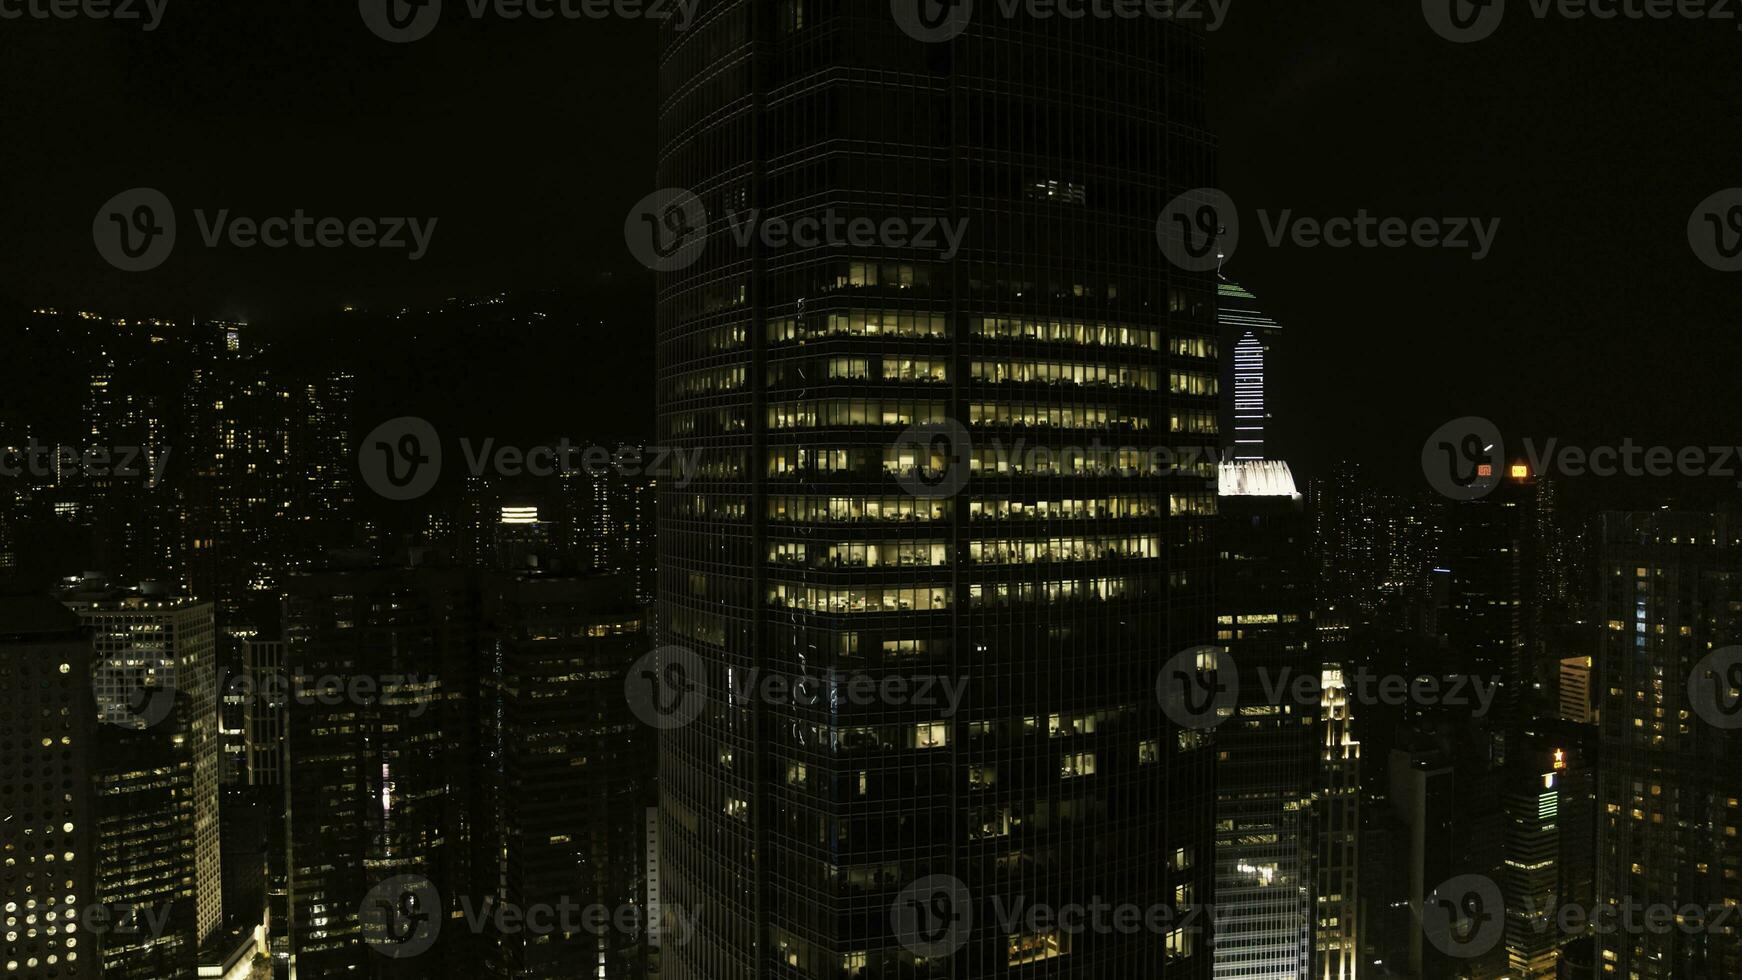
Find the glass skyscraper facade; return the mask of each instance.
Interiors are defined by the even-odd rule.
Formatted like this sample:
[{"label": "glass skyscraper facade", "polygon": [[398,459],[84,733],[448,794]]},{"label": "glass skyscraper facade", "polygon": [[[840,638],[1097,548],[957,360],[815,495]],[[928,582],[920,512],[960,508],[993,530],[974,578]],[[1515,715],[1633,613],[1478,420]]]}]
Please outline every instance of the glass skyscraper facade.
[{"label": "glass skyscraper facade", "polygon": [[[686,31],[667,30],[661,50],[660,186],[686,189],[706,212],[707,235],[693,262],[659,277],[659,441],[701,455],[693,483],[661,486],[661,640],[693,650],[705,672],[699,717],[662,735],[661,903],[704,910],[694,940],[662,947],[662,976],[674,979],[945,977],[1208,977],[1208,938],[1189,929],[1083,932],[1000,922],[1000,906],[1081,903],[1195,905],[1211,891],[1213,740],[1170,725],[1155,694],[1157,671],[1171,654],[1210,640],[1217,370],[1214,280],[1171,268],[1158,250],[1155,220],[1172,197],[1213,180],[1213,143],[1205,129],[1200,39],[1177,25],[1155,20],[1033,21],[982,3],[955,38],[930,44],[905,34],[887,6],[741,0],[702,4]],[[958,881],[968,905],[957,949],[904,946],[890,911],[905,887],[934,875]],[[964,680],[961,708],[849,697],[840,677]],[[878,234],[804,245],[757,233],[770,221],[872,221]],[[966,223],[957,247],[930,248],[883,234],[887,221]],[[812,678],[822,696],[779,700],[734,692],[768,673]],[[698,210],[670,209],[647,217],[672,233]],[[1165,466],[1161,447],[1203,462]]]}]

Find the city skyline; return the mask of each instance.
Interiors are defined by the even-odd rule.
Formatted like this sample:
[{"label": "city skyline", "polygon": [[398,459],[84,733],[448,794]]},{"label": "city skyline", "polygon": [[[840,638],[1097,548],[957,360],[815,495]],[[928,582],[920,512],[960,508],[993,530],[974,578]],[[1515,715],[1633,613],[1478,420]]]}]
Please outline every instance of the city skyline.
[{"label": "city skyline", "polygon": [[1729,116],[1742,15],[1701,0],[1430,0],[1364,11],[1223,0],[376,0],[247,11],[212,0],[0,0],[0,165],[19,177],[1,191],[0,385],[0,977],[24,980],[1071,980],[1708,980],[1742,969],[1742,457],[1721,375],[1741,354],[1742,192]]}]

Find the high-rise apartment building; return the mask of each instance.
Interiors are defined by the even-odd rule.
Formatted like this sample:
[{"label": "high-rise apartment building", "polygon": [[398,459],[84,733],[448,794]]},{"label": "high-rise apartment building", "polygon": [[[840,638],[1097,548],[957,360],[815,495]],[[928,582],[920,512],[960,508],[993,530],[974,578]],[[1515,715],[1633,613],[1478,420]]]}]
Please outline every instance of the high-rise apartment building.
[{"label": "high-rise apartment building", "polygon": [[[1618,928],[1597,936],[1600,975],[1643,979],[1742,976],[1742,930],[1732,911],[1742,903],[1742,731],[1735,716],[1742,707],[1742,629],[1742,529],[1731,516],[1688,512],[1604,513],[1601,524],[1600,588],[1605,622],[1595,664],[1599,729],[1597,896],[1598,907],[1670,908],[1674,928],[1649,927],[1645,912],[1633,912],[1634,928]],[[1703,911],[1697,923],[1683,911],[1690,906]]]},{"label": "high-rise apartment building", "polygon": [[221,840],[219,822],[219,742],[213,606],[148,583],[135,591],[84,586],[61,597],[93,633],[99,752],[92,770],[98,831],[97,896],[101,903],[163,915],[161,930],[116,931],[103,945],[104,975],[144,979],[172,975],[196,962],[200,945],[222,926]]},{"label": "high-rise apartment building", "polygon": [[1294,678],[1320,678],[1320,666],[1312,652],[1313,610],[1309,522],[1287,463],[1272,461],[1223,462],[1219,468],[1217,638],[1237,663],[1242,694],[1232,716],[1218,727],[1215,975],[1219,978],[1307,978],[1313,954],[1314,881],[1310,815],[1316,766],[1316,732],[1320,704],[1296,701]]},{"label": "high-rise apartment building", "polygon": [[[637,910],[646,922],[645,867],[648,806],[655,800],[656,733],[632,716],[622,682],[632,663],[648,650],[643,618],[628,577],[520,575],[492,577],[484,584],[478,722],[475,900],[517,910],[571,905]],[[523,932],[489,932],[482,951],[484,976],[511,978],[593,977],[597,980],[636,980],[644,976],[646,928],[614,928],[596,934],[583,930],[542,937]]]},{"label": "high-rise apartment building", "polygon": [[91,694],[91,639],[76,615],[46,596],[0,595],[0,724],[0,850],[0,975],[21,980],[104,977],[97,943],[102,939],[88,928],[95,894],[94,818],[89,777],[95,751],[96,712]]},{"label": "high-rise apartment building", "polygon": [[[702,453],[696,480],[660,486],[660,639],[692,649],[705,667],[700,716],[661,735],[661,902],[706,911],[691,942],[661,945],[662,974],[672,980],[915,976],[1208,977],[1211,949],[1201,930],[1075,931],[998,916],[1011,903],[1201,904],[1212,892],[1213,739],[1189,738],[1162,713],[1154,682],[1168,656],[1211,640],[1217,360],[1213,277],[1176,270],[1159,254],[1155,220],[1178,194],[1213,183],[1213,143],[1204,126],[1202,39],[1164,19],[1038,20],[988,4],[953,6],[961,32],[932,43],[907,34],[885,4],[705,3],[687,29],[663,32],[659,185],[693,192],[638,218],[657,253],[683,254],[704,210],[708,233],[691,263],[658,279],[659,443]],[[959,882],[925,897],[961,930],[950,950],[905,940],[891,913],[905,888]],[[845,678],[860,673],[915,685],[926,676],[966,682],[960,710],[910,699],[849,697]],[[809,702],[729,695],[747,676],[814,678],[825,694]],[[1204,464],[1161,465],[1161,447]],[[799,236],[762,233],[790,221]]]}]

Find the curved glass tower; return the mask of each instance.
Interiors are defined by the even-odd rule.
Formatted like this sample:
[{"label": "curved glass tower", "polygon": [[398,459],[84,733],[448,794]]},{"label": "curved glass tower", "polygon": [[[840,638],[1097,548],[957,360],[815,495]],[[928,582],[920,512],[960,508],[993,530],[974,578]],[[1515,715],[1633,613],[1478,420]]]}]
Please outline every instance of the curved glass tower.
[{"label": "curved glass tower", "polygon": [[[885,3],[704,1],[686,30],[664,30],[659,184],[695,195],[648,217],[659,254],[694,249],[658,279],[660,439],[698,457],[693,481],[661,485],[660,612],[662,642],[693,650],[705,668],[700,716],[661,737],[661,902],[696,913],[695,937],[662,945],[662,976],[671,980],[939,977],[1208,977],[1209,915],[1147,918],[1137,929],[1053,926],[1027,912],[1072,905],[1170,909],[1209,901],[1214,809],[1212,738],[1171,724],[1156,698],[1157,672],[1173,653],[1211,641],[1217,373],[1214,276],[1173,269],[1156,243],[1157,216],[1178,193],[1213,183],[1213,146],[1203,120],[1201,41],[1186,28],[1159,20],[1038,20],[983,2],[965,22],[901,17]],[[943,920],[901,924],[902,904],[942,879],[953,883]],[[930,891],[913,908],[938,912]]]}]

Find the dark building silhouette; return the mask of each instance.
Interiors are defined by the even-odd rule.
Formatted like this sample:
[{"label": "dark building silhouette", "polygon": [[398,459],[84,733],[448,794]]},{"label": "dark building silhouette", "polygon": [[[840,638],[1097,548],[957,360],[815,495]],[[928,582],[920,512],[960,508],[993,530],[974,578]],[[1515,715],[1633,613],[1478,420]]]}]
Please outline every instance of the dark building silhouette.
[{"label": "dark building silhouette", "polygon": [[[694,650],[705,668],[700,717],[662,734],[662,902],[705,911],[695,940],[662,948],[663,974],[675,980],[822,977],[1005,976],[1026,966],[1052,977],[1208,977],[1209,937],[1197,928],[1133,934],[999,925],[996,902],[1196,905],[1211,896],[1212,739],[1187,740],[1161,713],[1154,681],[1168,654],[1210,641],[1216,361],[1213,276],[1175,271],[1157,251],[1156,218],[1174,196],[1213,182],[1213,145],[1204,125],[1201,39],[1160,19],[1039,22],[981,3],[958,38],[925,44],[904,33],[886,5],[705,3],[688,29],[663,31],[659,185],[692,190],[710,220],[696,262],[658,277],[659,443],[703,452],[693,483],[661,486],[660,639]],[[875,234],[815,245],[733,233],[747,221],[890,219],[967,221],[958,249]],[[891,906],[933,875],[956,880],[972,918],[952,956],[904,945]],[[829,680],[861,671],[874,677],[967,679],[962,709],[848,697]],[[766,675],[814,678],[824,693],[809,703],[727,695],[732,686]],[[648,213],[660,250],[686,247],[673,231],[689,213],[677,204]],[[1202,465],[1154,466],[1161,446],[1194,451]],[[1067,464],[1059,450],[1096,444],[1114,451]]]},{"label": "dark building silhouette", "polygon": [[[1742,905],[1742,733],[1736,719],[1742,700],[1742,654],[1733,648],[1742,638],[1742,530],[1729,515],[1671,511],[1605,513],[1601,521],[1600,587],[1604,620],[1596,668],[1601,765],[1598,769],[1597,907],[1666,905],[1678,914],[1675,928],[1646,928],[1645,912],[1632,913],[1633,928],[1618,928],[1597,937],[1600,969],[1643,979],[1742,976],[1742,924],[1710,911]],[[1696,925],[1681,913],[1688,905],[1703,910]]]},{"label": "dark building silhouette", "polygon": [[645,928],[622,929],[615,924],[617,909],[648,910],[645,889],[646,812],[654,800],[656,733],[632,716],[622,681],[631,664],[648,650],[642,610],[634,601],[629,577],[523,575],[492,577],[485,582],[479,715],[476,901],[519,910],[569,903],[612,910],[614,926],[597,934],[583,930],[544,937],[520,931],[487,933],[482,954],[484,976],[513,978],[599,977],[630,980],[644,975]]},{"label": "dark building silhouette", "polygon": [[[470,884],[469,796],[476,602],[469,579],[456,569],[375,567],[321,571],[291,577],[284,602],[284,666],[289,685],[283,749],[288,955],[298,979],[344,976],[437,977],[467,969],[459,928],[437,929],[429,947],[401,945],[446,919]],[[383,903],[404,913],[405,921],[372,919]],[[411,878],[428,884],[417,889],[400,887]]]}]

